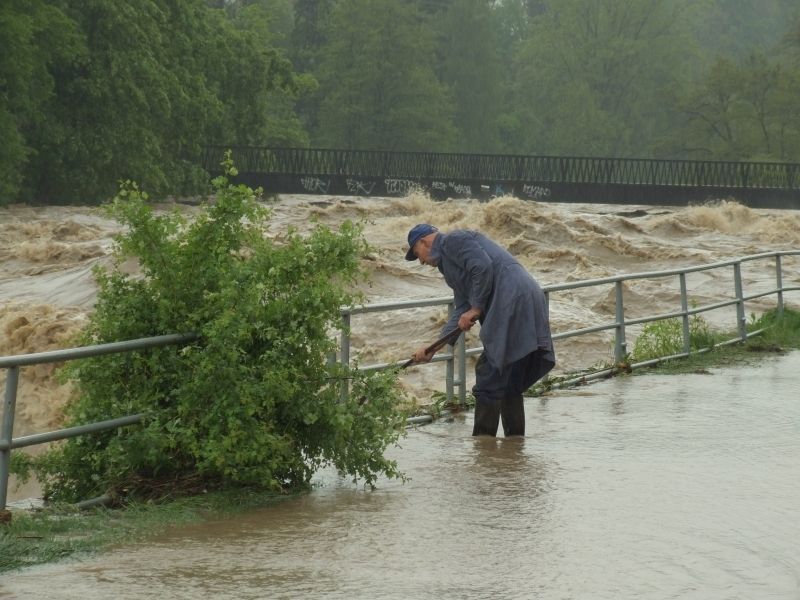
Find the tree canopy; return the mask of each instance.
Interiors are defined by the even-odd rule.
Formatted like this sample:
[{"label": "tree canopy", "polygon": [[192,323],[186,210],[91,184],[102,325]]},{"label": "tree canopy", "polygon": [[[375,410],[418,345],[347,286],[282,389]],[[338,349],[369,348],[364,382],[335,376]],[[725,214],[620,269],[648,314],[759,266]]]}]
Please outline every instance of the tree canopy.
[{"label": "tree canopy", "polygon": [[0,132],[7,141],[0,152],[0,201],[27,200],[46,202],[94,202],[111,197],[121,179],[135,179],[156,195],[197,193],[205,190],[207,177],[198,167],[202,145],[214,142],[305,144],[308,140],[290,103],[302,87],[275,36],[269,36],[269,18],[257,19],[259,6],[248,6],[241,14],[209,6],[202,0],[11,0],[0,7],[0,41],[4,50],[0,62]]},{"label": "tree canopy", "polygon": [[303,146],[494,153],[800,161],[798,87],[800,76],[800,13],[795,0],[701,0],[225,0],[7,0],[0,5],[0,171],[0,201],[97,202],[112,196],[120,179],[135,179],[157,196],[197,194],[206,190],[207,176],[197,166],[205,144]]},{"label": "tree canopy", "polygon": [[338,3],[333,9],[326,32],[326,41],[320,48],[320,67],[314,71],[320,82],[319,92],[321,99],[316,137],[322,145],[356,148],[402,150],[448,150],[453,140],[452,109],[446,86],[437,79],[434,69],[434,46],[432,33],[413,4],[394,0],[354,0]]}]

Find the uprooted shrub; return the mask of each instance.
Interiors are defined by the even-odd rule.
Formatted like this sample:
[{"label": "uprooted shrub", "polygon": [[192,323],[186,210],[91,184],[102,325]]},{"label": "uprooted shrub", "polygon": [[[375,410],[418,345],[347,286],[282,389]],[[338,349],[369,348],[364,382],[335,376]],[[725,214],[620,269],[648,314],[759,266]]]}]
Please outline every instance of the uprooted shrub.
[{"label": "uprooted shrub", "polygon": [[[95,271],[100,295],[80,343],[89,345],[180,332],[198,332],[199,338],[191,343],[73,361],[66,368],[66,376],[76,383],[77,394],[67,407],[67,426],[142,413],[143,424],[70,439],[33,462],[49,498],[72,501],[105,493],[145,494],[168,483],[192,482],[193,486],[257,485],[283,489],[307,484],[315,471],[326,464],[371,486],[379,475],[402,476],[383,452],[402,435],[404,418],[397,408],[402,398],[393,372],[363,374],[326,360],[336,347],[331,332],[341,326],[340,306],[356,302],[355,285],[364,275],[359,262],[367,248],[360,225],[346,222],[335,231],[319,225],[306,235],[290,229],[272,240],[262,234],[270,213],[259,201],[259,193],[221,177],[214,180],[215,197],[189,222],[176,213],[157,215],[134,183],[123,184],[110,209],[127,231],[116,240],[114,267]],[[128,275],[120,265],[132,256],[140,263],[136,275]],[[341,382],[348,379],[351,394],[342,399]],[[231,163],[226,163],[227,176],[236,175]]]}]

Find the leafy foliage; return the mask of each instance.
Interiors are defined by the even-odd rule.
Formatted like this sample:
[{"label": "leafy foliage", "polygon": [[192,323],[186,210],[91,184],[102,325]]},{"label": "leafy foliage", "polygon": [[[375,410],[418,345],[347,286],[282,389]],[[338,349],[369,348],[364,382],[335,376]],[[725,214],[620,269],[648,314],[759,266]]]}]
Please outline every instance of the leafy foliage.
[{"label": "leafy foliage", "polygon": [[[641,333],[636,339],[630,358],[635,361],[642,361],[683,353],[683,328],[682,319],[672,318],[648,323],[644,327]],[[689,320],[689,338],[691,351],[712,347],[718,340],[718,335],[714,334],[705,320],[699,315],[692,315]]]},{"label": "leafy foliage", "polygon": [[797,98],[800,94],[800,73],[762,55],[754,54],[739,63],[720,58],[711,67],[706,78],[699,82],[680,101],[679,108],[687,119],[685,126],[678,131],[676,149],[687,155],[700,158],[772,160],[786,161],[800,158],[800,118],[796,109]]},{"label": "leafy foliage", "polygon": [[48,128],[54,135],[58,126],[52,115],[55,87],[52,72],[69,61],[85,55],[85,47],[74,24],[64,13],[62,3],[43,0],[4,0],[0,6],[0,116],[0,206],[5,199],[16,197],[24,185],[28,163],[37,153],[36,133]]},{"label": "leafy foliage", "polygon": [[[764,356],[773,353],[782,353],[789,349],[800,349],[800,311],[785,306],[782,313],[774,309],[768,311],[757,317],[752,315],[747,327],[751,334],[745,343],[722,346],[715,346],[711,352],[702,353],[693,353],[685,358],[663,362],[652,368],[661,373],[688,373],[707,372],[708,367],[729,366],[744,364],[753,364],[763,359]],[[720,339],[732,339],[738,335],[734,332],[720,335]],[[752,335],[757,331],[761,332],[757,335]]]},{"label": "leafy foliage", "polygon": [[207,193],[207,175],[198,167],[202,146],[214,142],[305,144],[309,140],[294,110],[294,100],[309,84],[297,80],[267,14],[268,8],[254,2],[239,14],[208,6],[204,0],[32,0],[13,0],[0,6],[0,45],[5,49],[0,59],[0,134],[5,142],[0,150],[0,203],[21,200],[94,203],[112,197],[120,179],[135,179],[157,196]]},{"label": "leafy foliage", "polygon": [[[134,353],[114,354],[70,363],[67,373],[80,391],[67,410],[69,424],[92,422],[132,414],[144,414],[145,425],[75,438],[35,462],[45,480],[49,497],[73,500],[108,491],[144,493],[158,482],[200,476],[210,485],[249,484],[279,488],[306,484],[315,470],[330,463],[344,473],[373,485],[377,475],[399,476],[395,463],[383,457],[383,450],[401,435],[404,417],[397,408],[401,399],[394,372],[364,374],[326,361],[336,347],[330,331],[341,325],[340,306],[357,300],[349,290],[362,275],[358,260],[367,249],[359,226],[346,222],[337,233],[319,225],[306,238],[291,229],[274,242],[261,234],[268,212],[258,203],[258,193],[218,177],[215,200],[188,223],[177,214],[156,215],[135,183],[125,182],[110,209],[128,231],[117,241],[116,258],[137,257],[141,273],[132,277],[119,267],[95,272],[100,289],[97,305],[81,341],[86,345],[178,332],[198,332],[199,340],[181,347],[162,347]],[[349,377],[351,393],[343,400],[340,385]],[[236,174],[228,162],[227,173]]]},{"label": "leafy foliage", "polygon": [[450,91],[455,110],[454,123],[467,126],[458,126],[456,146],[460,152],[492,153],[500,150],[498,119],[503,110],[503,72],[499,50],[500,29],[497,14],[485,0],[454,0],[449,5],[438,27],[439,43],[441,54],[440,78]]},{"label": "leafy foliage", "polygon": [[433,66],[433,36],[429,24],[422,22],[420,14],[414,4],[389,0],[350,0],[334,6],[321,53],[321,65],[316,73],[320,83],[319,94],[321,98],[317,139],[323,144],[334,144],[350,148],[401,150],[448,150],[453,139],[452,106],[446,87],[436,78]]},{"label": "leafy foliage", "polygon": [[669,109],[663,102],[665,91],[682,81],[692,45],[687,26],[691,19],[691,3],[684,0],[609,0],[605,2],[587,2],[583,0],[546,2],[547,8],[532,19],[530,31],[515,60],[513,126],[508,134],[513,145],[527,153],[620,156],[640,156],[648,153],[648,146],[668,129]]},{"label": "leafy foliage", "polygon": [[767,311],[759,317],[754,319],[748,329],[759,330],[763,329],[763,333],[759,336],[747,339],[749,345],[759,344],[769,346],[796,349],[800,348],[800,311],[785,306],[783,311],[779,312],[775,309]]},{"label": "leafy foliage", "polygon": [[95,203],[113,196],[120,178],[138,181],[156,197],[207,193],[207,176],[199,167],[203,145],[317,146],[422,151],[800,161],[800,24],[796,0],[725,1],[649,0],[267,0],[3,0],[0,13],[0,204],[18,201]]}]

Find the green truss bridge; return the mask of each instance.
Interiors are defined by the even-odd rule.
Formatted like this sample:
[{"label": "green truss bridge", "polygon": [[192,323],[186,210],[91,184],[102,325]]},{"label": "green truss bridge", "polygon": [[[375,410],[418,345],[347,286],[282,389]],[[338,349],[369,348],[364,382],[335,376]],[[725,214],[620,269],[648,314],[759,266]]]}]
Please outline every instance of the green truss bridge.
[{"label": "green truss bridge", "polygon": [[755,208],[800,209],[800,164],[794,163],[673,160],[513,155],[496,155],[301,148],[207,146],[203,152],[203,167],[212,174],[219,174],[224,153],[229,148],[239,174],[237,180],[270,193],[363,196],[404,196],[414,189],[424,190],[434,198],[487,198],[506,195],[537,201],[661,205],[685,205],[729,197]]}]

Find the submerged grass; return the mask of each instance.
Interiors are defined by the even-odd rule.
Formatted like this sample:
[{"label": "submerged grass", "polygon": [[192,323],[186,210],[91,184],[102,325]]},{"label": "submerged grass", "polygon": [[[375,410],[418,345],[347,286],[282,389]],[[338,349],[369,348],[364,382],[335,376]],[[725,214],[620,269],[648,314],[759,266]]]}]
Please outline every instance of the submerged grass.
[{"label": "submerged grass", "polygon": [[174,526],[233,515],[248,509],[266,506],[287,498],[287,494],[243,488],[239,488],[176,499],[165,502],[132,502],[118,509],[97,508],[81,511],[69,506],[58,506],[30,511],[14,511],[11,522],[0,526],[0,573],[24,567],[97,552],[115,544],[130,543],[162,532]]},{"label": "submerged grass", "polygon": [[604,373],[603,377],[650,374],[654,373],[671,374],[702,372],[709,368],[747,364],[754,364],[764,359],[767,355],[800,349],[800,311],[785,306],[781,315],[775,310],[768,311],[759,318],[752,316],[747,328],[749,332],[763,331],[742,343],[718,345],[739,335],[735,332],[714,331],[702,318],[693,317],[690,322],[690,335],[691,355],[662,361],[650,366],[632,369],[633,364],[669,355],[682,353],[683,349],[683,328],[680,319],[670,319],[654,322],[645,326],[632,351],[625,361],[617,364],[602,362],[587,370],[554,377],[548,377],[532,386],[525,395],[536,396],[545,394],[552,389],[585,385],[598,373]]},{"label": "submerged grass", "polygon": [[694,352],[687,357],[665,361],[649,368],[633,371],[638,374],[657,373],[671,374],[688,373],[701,371],[714,367],[731,366],[756,363],[771,353],[781,353],[791,350],[800,349],[800,311],[785,307],[782,315],[774,310],[766,312],[759,319],[751,318],[747,331],[765,330],[758,335],[749,338],[743,343],[721,346],[713,345],[722,340],[737,337],[733,332],[723,333],[703,332],[712,343],[703,347],[712,347],[709,351],[701,353]]}]

